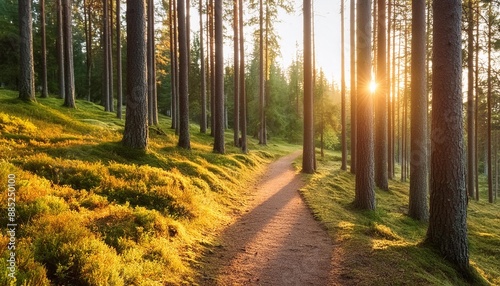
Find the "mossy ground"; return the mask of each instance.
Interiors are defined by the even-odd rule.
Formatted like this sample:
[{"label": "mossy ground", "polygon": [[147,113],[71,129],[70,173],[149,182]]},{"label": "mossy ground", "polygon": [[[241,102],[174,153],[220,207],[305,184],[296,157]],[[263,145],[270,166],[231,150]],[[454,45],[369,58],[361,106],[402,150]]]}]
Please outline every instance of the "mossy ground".
[{"label": "mossy ground", "polygon": [[[202,248],[210,243],[214,234],[243,206],[246,187],[266,164],[276,157],[299,147],[285,144],[260,146],[254,140],[250,141],[250,153],[245,155],[231,145],[232,135],[229,131],[226,138],[227,155],[220,155],[212,152],[213,137],[199,133],[199,127],[193,124],[191,128],[192,150],[188,151],[176,148],[177,138],[170,126],[170,118],[161,116],[159,126],[151,127],[149,148],[146,152],[127,149],[120,144],[124,122],[98,105],[77,99],[77,109],[62,108],[62,100],[54,98],[38,99],[35,104],[19,101],[15,92],[0,90],[0,181],[0,191],[6,195],[8,174],[16,175],[16,232],[17,284],[8,278],[7,263],[9,252],[5,247],[0,252],[0,285],[7,285],[146,285],[191,284],[194,270]],[[1,243],[6,246],[9,240],[5,227],[7,223],[7,196],[0,206]]]},{"label": "mossy ground", "polygon": [[323,223],[333,239],[336,248],[335,257],[340,277],[354,285],[456,285],[485,284],[500,285],[500,209],[498,204],[490,204],[484,201],[486,197],[485,188],[481,189],[483,201],[469,201],[468,212],[468,229],[471,264],[479,279],[472,281],[466,279],[433,250],[421,244],[426,234],[427,224],[418,222],[407,216],[409,183],[403,183],[398,180],[390,180],[390,192],[376,190],[377,211],[360,211],[353,208],[352,203],[354,196],[355,176],[349,172],[340,170],[340,154],[329,151],[324,159],[319,159],[318,172],[308,177],[308,186],[302,190],[304,198],[312,209],[315,217]]}]

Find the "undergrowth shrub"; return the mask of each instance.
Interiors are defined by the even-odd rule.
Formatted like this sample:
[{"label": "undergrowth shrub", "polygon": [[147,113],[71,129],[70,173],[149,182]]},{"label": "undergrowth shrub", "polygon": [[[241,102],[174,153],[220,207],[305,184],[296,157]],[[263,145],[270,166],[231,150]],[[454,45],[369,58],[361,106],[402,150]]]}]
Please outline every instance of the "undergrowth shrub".
[{"label": "undergrowth shrub", "polygon": [[36,132],[37,128],[34,124],[27,120],[0,112],[0,131],[2,132],[16,134],[25,134],[30,135]]},{"label": "undergrowth shrub", "polygon": [[84,224],[83,218],[76,213],[68,212],[56,215],[46,215],[35,221],[29,230],[33,237],[34,258],[45,266],[47,273],[47,277],[54,283],[58,285],[124,285],[123,280],[120,276],[121,266],[121,262],[114,249],[108,247],[93,234]]},{"label": "undergrowth shrub", "polygon": [[84,189],[89,190],[100,185],[101,181],[108,175],[107,169],[100,163],[90,163],[78,160],[73,160],[55,159],[45,154],[37,154],[39,155],[34,155],[17,162],[25,170],[29,171],[47,179],[58,185],[68,185],[75,189],[80,190]]}]

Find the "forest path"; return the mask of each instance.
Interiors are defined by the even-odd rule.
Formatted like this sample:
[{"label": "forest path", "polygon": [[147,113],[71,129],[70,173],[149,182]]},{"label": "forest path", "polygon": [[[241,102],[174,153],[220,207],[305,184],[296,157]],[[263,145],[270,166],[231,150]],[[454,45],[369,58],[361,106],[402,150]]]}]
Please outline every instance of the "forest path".
[{"label": "forest path", "polygon": [[332,268],[333,243],[327,233],[313,217],[298,191],[304,184],[300,176],[293,168],[292,163],[302,152],[297,151],[270,164],[260,180],[254,185],[255,190],[244,214],[240,217],[222,233],[220,239],[221,245],[213,249],[205,258],[204,279],[198,283],[204,285],[332,285],[330,279]]}]

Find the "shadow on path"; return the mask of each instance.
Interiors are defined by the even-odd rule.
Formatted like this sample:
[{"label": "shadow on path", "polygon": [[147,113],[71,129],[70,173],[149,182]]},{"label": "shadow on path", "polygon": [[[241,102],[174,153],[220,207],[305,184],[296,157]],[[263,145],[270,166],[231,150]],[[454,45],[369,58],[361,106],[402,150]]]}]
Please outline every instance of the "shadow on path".
[{"label": "shadow on path", "polygon": [[207,272],[199,283],[203,285],[328,285],[333,247],[331,240],[318,222],[314,218],[300,196],[298,191],[303,185],[300,174],[296,174],[292,166],[292,161],[300,155],[300,151],[282,158],[269,166],[263,177],[256,186],[254,201],[249,206],[247,212],[224,231],[220,238],[222,245],[206,256],[205,263]]}]

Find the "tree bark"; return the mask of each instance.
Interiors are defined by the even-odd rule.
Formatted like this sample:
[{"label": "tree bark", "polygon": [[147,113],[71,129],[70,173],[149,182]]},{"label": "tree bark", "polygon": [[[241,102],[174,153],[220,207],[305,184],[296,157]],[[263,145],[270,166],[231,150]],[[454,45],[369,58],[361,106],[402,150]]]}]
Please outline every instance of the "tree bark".
[{"label": "tree bark", "polygon": [[246,99],[245,76],[245,60],[244,37],[244,32],[243,28],[244,24],[243,19],[244,14],[243,11],[243,0],[239,0],[239,37],[240,47],[239,51],[240,53],[239,60],[240,58],[239,70],[239,74],[240,78],[239,80],[240,88],[239,86],[240,98],[240,116],[241,138],[241,142],[240,146],[243,153],[248,153],[247,136],[247,106]]},{"label": "tree bark", "polygon": [[433,96],[432,105],[432,128],[431,139],[432,143],[431,162],[431,177],[430,216],[427,234],[427,242],[439,250],[444,257],[451,262],[460,270],[466,273],[470,271],[467,237],[467,199],[465,177],[463,135],[462,95],[461,91],[462,85],[461,76],[462,72],[461,47],[461,22],[462,12],[460,0],[441,0],[433,2],[434,26],[433,36],[432,85]]},{"label": "tree bark", "polygon": [[374,210],[376,206],[375,201],[374,163],[373,100],[369,87],[371,80],[371,14],[371,1],[358,1],[357,6],[357,91],[357,113],[358,117],[357,152],[355,197],[354,204],[358,208],[363,209]]},{"label": "tree bark", "polygon": [[265,127],[265,86],[264,63],[264,28],[263,23],[264,25],[263,12],[263,0],[260,0],[259,3],[259,60],[259,114],[260,118],[259,127],[259,145],[265,145],[266,143],[265,136],[266,138]]},{"label": "tree bark", "polygon": [[493,177],[492,162],[492,122],[492,61],[492,28],[493,24],[491,20],[493,16],[492,13],[492,4],[490,1],[488,9],[488,30],[487,71],[487,144],[487,158],[486,162],[487,166],[488,195],[488,199],[490,203],[494,203],[492,181]]},{"label": "tree bark", "polygon": [[357,115],[356,108],[357,110],[356,89],[356,40],[355,35],[356,31],[355,22],[355,0],[350,0],[350,86],[351,108],[351,155],[350,170],[353,175],[356,171],[356,167],[357,131]]},{"label": "tree bark", "polygon": [[[344,21],[345,23],[344,14],[345,14],[344,9],[344,1],[341,1],[341,120],[342,132],[341,136],[342,154],[342,159],[341,170],[347,170],[347,137],[346,132],[347,128],[346,123],[346,96],[345,73],[345,57],[344,44],[345,34]],[[322,130],[323,132],[323,125]]]},{"label": "tree bark", "polygon": [[377,41],[377,77],[376,84],[377,82],[375,113],[376,124],[375,145],[375,183],[377,187],[383,190],[388,190],[388,166],[387,158],[388,154],[387,145],[387,108],[386,65],[386,21],[385,0],[377,0],[378,2]]},{"label": "tree bark", "polygon": [[428,144],[427,135],[427,120],[428,112],[426,60],[426,18],[425,11],[426,5],[425,0],[412,0],[412,31],[411,64],[411,124],[410,177],[409,210],[409,216],[417,220],[428,221],[428,207],[427,203],[428,189],[428,172],[427,168],[428,164],[427,148]]},{"label": "tree bark", "polygon": [[125,146],[138,149],[147,149],[148,141],[148,113],[147,92],[148,88],[147,83],[147,68],[146,59],[147,55],[146,32],[146,5],[145,0],[127,0],[127,91],[126,104],[126,115],[124,136],[122,141]]},{"label": "tree bark", "polygon": [[315,169],[315,157],[314,136],[313,127],[314,121],[313,108],[313,74],[312,65],[313,67],[312,58],[312,14],[311,10],[312,4],[312,0],[303,0],[304,50],[304,131],[303,153],[302,168],[302,172],[310,174],[314,173]]},{"label": "tree bark", "polygon": [[63,32],[64,46],[65,86],[65,95],[64,106],[72,108],[76,108],[75,101],[75,95],[74,74],[73,55],[72,32],[72,15],[71,0],[62,0],[63,6]]},{"label": "tree bark", "polygon": [[65,80],[64,59],[64,50],[63,21],[63,15],[62,0],[57,0],[57,42],[56,40],[57,48],[58,72],[59,94],[61,99],[65,99],[65,83],[64,78]]},{"label": "tree bark", "polygon": [[117,69],[117,118],[122,119],[122,112],[123,114],[122,108],[123,104],[122,87],[122,64],[121,41],[121,0],[116,0],[116,33],[117,49],[116,53]]},{"label": "tree bark", "polygon": [[206,81],[205,55],[203,24],[202,1],[203,0],[199,0],[199,13],[200,17],[199,21],[200,25],[200,47],[201,69],[201,99],[200,97],[201,103],[201,109],[200,128],[200,132],[204,134],[207,132],[207,104]]},{"label": "tree bark", "polygon": [[467,148],[467,189],[470,198],[474,197],[475,191],[475,176],[474,172],[475,168],[475,145],[474,106],[474,16],[472,0],[468,0],[467,4],[467,14],[468,22],[467,35],[468,39],[467,48],[468,86],[467,116],[467,139],[468,143]]},{"label": "tree bark", "polygon": [[109,49],[110,42],[109,31],[109,4],[108,0],[103,0],[103,35],[102,33],[103,41],[104,64],[103,69],[103,88],[102,103],[104,107],[105,111],[111,111],[110,106],[113,104],[110,101],[110,91],[109,87],[110,81],[109,56],[110,58]]},{"label": "tree bark", "polygon": [[224,127],[224,109],[225,105],[224,100],[224,68],[223,45],[223,22],[222,20],[223,16],[222,1],[215,1],[215,22],[215,62],[215,104],[214,109],[215,113],[214,128],[214,151],[221,154],[225,154]]},{"label": "tree bark", "polygon": [[28,101],[36,101],[35,94],[33,48],[33,37],[31,0],[19,0],[18,6],[19,20],[19,26],[20,36],[19,40],[20,60],[19,94],[19,98]]},{"label": "tree bark", "polygon": [[239,12],[239,5],[238,0],[233,0],[233,36],[234,58],[234,70],[233,74],[234,88],[234,101],[233,120],[234,146],[240,147],[239,139],[240,119],[240,108],[239,106],[240,102],[239,98],[240,94],[239,89],[240,86],[239,81],[239,38],[239,18],[238,20]]},{"label": "tree bark", "polygon": [[188,65],[189,67],[188,58],[187,31],[186,16],[184,0],[177,0],[178,21],[179,21],[178,27],[179,51],[179,123],[179,137],[178,146],[185,149],[190,149],[189,119],[189,110],[188,77]]},{"label": "tree bark", "polygon": [[40,2],[41,12],[40,10],[41,22],[41,29],[42,51],[42,76],[41,74],[42,80],[42,92],[41,97],[43,98],[47,98],[48,96],[48,91],[47,70],[47,58],[46,37],[46,23],[45,4],[45,0],[41,0]]}]

